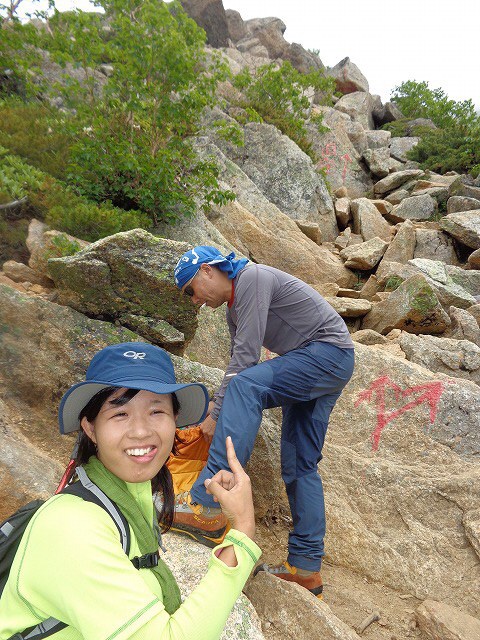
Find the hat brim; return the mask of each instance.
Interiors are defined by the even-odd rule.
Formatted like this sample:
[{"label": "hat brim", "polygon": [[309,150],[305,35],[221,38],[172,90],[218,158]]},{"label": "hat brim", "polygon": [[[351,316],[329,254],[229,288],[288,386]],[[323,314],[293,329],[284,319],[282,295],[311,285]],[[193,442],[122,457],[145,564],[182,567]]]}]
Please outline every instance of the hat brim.
[{"label": "hat brim", "polygon": [[174,384],[164,384],[153,381],[145,381],[141,383],[137,380],[133,381],[123,380],[121,386],[97,381],[80,382],[69,389],[61,400],[59,411],[59,427],[62,434],[71,433],[80,430],[79,414],[92,398],[101,390],[109,387],[126,388],[150,391],[159,394],[176,394],[180,404],[180,410],[176,420],[177,428],[197,424],[203,421],[207,413],[209,398],[207,388],[202,383]]}]

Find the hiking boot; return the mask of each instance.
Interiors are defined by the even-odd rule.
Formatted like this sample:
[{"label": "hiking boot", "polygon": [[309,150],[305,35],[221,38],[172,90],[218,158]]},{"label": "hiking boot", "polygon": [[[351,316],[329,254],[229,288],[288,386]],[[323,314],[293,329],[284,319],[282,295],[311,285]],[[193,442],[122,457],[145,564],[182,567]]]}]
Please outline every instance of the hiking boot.
[{"label": "hiking boot", "polygon": [[316,572],[299,569],[286,562],[278,566],[270,566],[266,564],[262,564],[255,569],[254,573],[255,577],[260,571],[264,571],[270,574],[287,581],[296,583],[310,591],[315,596],[320,599],[322,599],[323,585],[320,572]]},{"label": "hiking boot", "polygon": [[228,520],[222,512],[221,508],[216,508],[206,507],[192,501],[189,491],[177,495],[175,499],[175,512],[173,525],[169,530],[188,535],[200,543],[212,548],[222,542],[229,528]]}]

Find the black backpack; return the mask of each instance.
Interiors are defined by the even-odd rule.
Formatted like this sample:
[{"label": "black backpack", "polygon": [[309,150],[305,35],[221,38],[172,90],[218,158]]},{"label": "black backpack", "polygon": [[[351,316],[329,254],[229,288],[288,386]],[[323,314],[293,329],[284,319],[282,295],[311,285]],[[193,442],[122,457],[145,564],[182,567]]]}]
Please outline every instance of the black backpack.
[{"label": "black backpack", "polygon": [[[0,526],[0,598],[6,584],[15,555],[29,521],[44,502],[40,500],[35,500],[22,507],[4,522]],[[128,556],[130,549],[130,529],[127,521],[115,503],[109,499],[103,491],[89,479],[83,467],[79,466],[76,470],[78,481],[65,487],[60,493],[75,495],[89,502],[93,502],[105,510],[112,518],[118,530],[123,550]],[[65,628],[66,624],[53,618],[49,618],[41,623],[13,636],[8,640],[42,640]],[[134,558],[130,560],[136,569],[145,568],[151,568],[158,565],[158,552]]]}]

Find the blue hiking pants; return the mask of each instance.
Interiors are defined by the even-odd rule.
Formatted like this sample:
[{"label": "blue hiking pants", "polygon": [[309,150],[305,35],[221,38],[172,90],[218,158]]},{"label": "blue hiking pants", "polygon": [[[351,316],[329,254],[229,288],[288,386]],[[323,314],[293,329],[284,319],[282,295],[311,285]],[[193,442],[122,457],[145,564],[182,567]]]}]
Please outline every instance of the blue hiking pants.
[{"label": "blue hiking pants", "polygon": [[249,460],[261,421],[263,409],[281,406],[283,414],[281,444],[281,467],[293,521],[293,530],[289,535],[287,562],[301,569],[319,571],[324,552],[325,511],[322,481],[317,471],[317,466],[322,457],[322,451],[330,414],[339,396],[353,373],[355,350],[343,348],[324,342],[313,342],[304,347],[248,368],[232,378],[228,385],[210,449],[207,463],[191,490],[193,501],[208,506],[218,506],[205,491],[204,480],[211,477],[220,470],[229,468],[226,456],[225,440],[229,434],[232,438],[238,459],[244,466]]}]

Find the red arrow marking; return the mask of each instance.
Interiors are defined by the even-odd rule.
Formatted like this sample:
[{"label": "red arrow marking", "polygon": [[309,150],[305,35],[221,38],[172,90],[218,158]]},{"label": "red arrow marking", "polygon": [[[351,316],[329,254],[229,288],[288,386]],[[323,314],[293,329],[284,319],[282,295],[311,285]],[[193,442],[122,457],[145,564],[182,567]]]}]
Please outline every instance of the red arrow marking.
[{"label": "red arrow marking", "polygon": [[[371,435],[372,449],[375,452],[378,448],[381,434],[384,428],[391,422],[402,414],[423,403],[428,403],[430,408],[429,414],[430,422],[433,424],[436,418],[438,403],[443,392],[444,388],[444,383],[439,381],[410,387],[403,390],[386,375],[379,378],[372,383],[369,388],[360,393],[355,403],[355,408],[365,401],[374,401],[376,406],[377,414],[377,422],[376,427]],[[406,397],[416,393],[420,394],[416,398],[399,408],[391,411],[386,411],[386,392],[388,388],[393,390],[396,400],[399,401],[402,397]]]}]

